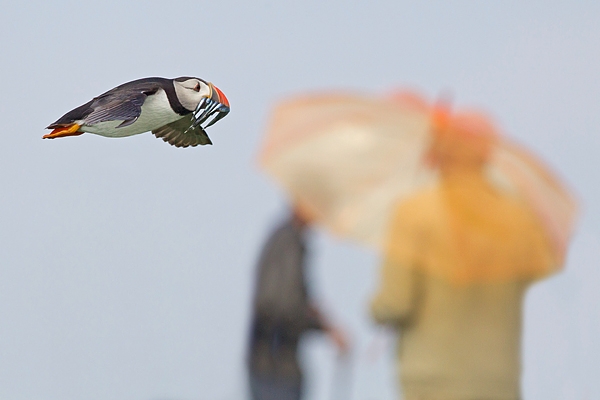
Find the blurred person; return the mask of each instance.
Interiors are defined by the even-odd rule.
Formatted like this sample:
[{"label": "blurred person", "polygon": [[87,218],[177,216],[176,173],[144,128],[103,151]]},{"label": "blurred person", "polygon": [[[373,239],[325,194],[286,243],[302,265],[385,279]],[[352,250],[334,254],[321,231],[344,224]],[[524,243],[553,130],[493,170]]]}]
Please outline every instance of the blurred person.
[{"label": "blurred person", "polygon": [[517,399],[520,395],[520,347],[522,300],[528,285],[561,269],[577,215],[577,202],[546,165],[508,138],[500,137],[486,116],[477,112],[450,113],[446,106],[432,104],[414,91],[399,90],[386,97],[337,91],[293,96],[282,101],[275,107],[260,156],[261,167],[309,211],[313,221],[338,236],[374,247],[385,254],[380,288],[373,301],[372,310],[376,321],[398,327],[401,334],[399,345],[400,376],[407,399]]},{"label": "blurred person", "polygon": [[398,204],[391,224],[386,254],[381,271],[380,285],[371,304],[372,315],[378,323],[390,325],[399,331],[397,350],[399,376],[405,400],[477,399],[520,400],[522,305],[526,290],[533,281],[546,275],[560,262],[540,221],[526,204],[491,184],[485,168],[497,136],[491,125],[479,115],[463,112],[452,117],[439,108],[434,115],[434,135],[426,154],[428,163],[439,171],[439,184],[418,191]]},{"label": "blurred person", "polygon": [[252,313],[248,360],[249,382],[252,400],[298,400],[302,398],[303,386],[303,374],[298,358],[298,346],[301,338],[307,331],[320,331],[326,333],[343,353],[348,349],[347,341],[344,333],[327,322],[319,309],[311,302],[305,274],[306,266],[306,256],[305,237],[309,219],[296,207],[284,222],[274,230],[265,244],[259,259]]}]

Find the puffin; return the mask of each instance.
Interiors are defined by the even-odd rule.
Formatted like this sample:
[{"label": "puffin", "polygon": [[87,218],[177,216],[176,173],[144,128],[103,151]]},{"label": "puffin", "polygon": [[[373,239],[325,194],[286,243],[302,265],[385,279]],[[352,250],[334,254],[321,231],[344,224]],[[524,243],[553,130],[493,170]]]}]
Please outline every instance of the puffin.
[{"label": "puffin", "polygon": [[197,77],[180,77],[172,79],[157,77],[150,77],[136,80],[122,84],[94,98],[90,101],[68,112],[46,128],[53,130],[48,134],[44,135],[42,139],[49,139],[80,135],[87,132],[107,137],[126,137],[150,131],[157,137],[176,147],[190,147],[212,144],[205,130],[227,115],[230,110],[230,104],[223,92],[211,83]]}]

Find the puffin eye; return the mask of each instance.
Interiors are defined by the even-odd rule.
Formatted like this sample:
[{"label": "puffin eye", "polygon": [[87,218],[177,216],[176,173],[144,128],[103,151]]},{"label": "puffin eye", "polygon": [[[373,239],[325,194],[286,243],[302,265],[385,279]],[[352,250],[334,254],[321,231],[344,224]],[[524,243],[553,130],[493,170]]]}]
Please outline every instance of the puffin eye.
[{"label": "puffin eye", "polygon": [[200,90],[200,85],[198,82],[195,87],[193,89],[194,91],[199,92]]}]

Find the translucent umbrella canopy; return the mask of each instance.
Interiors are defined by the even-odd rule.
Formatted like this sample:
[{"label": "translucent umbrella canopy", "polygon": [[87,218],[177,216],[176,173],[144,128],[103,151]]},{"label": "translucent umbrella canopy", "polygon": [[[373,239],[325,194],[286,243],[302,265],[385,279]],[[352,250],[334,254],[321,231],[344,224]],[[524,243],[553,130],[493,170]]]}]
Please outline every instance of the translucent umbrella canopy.
[{"label": "translucent umbrella canopy", "polygon": [[[430,215],[433,211],[414,204],[414,199],[432,190],[440,192],[431,196],[441,199],[436,207],[444,209],[445,224],[427,229],[451,229],[446,240],[454,241],[458,230],[466,234],[465,229],[482,229],[489,243],[500,240],[494,230],[523,230],[526,224],[533,232],[539,228],[541,233],[531,233],[528,237],[543,235],[547,242],[549,255],[537,256],[550,260],[532,274],[543,275],[560,267],[572,232],[576,211],[576,203],[571,195],[545,165],[518,145],[499,135],[487,117],[480,113],[441,113],[448,129],[440,126],[440,108],[409,92],[401,92],[389,97],[371,97],[359,94],[329,93],[295,97],[283,101],[275,108],[260,155],[260,164],[284,189],[296,204],[317,223],[336,235],[372,246],[405,261],[408,253],[404,244],[395,247],[394,242],[411,243],[407,235],[414,235],[419,223],[425,223],[426,218],[410,218],[406,215]],[[492,137],[480,169],[486,183],[466,190],[439,190],[449,187],[439,163],[431,162],[432,147],[457,152],[459,159],[468,159],[482,136]],[[480,224],[476,228],[464,212],[470,208],[484,210],[482,214],[509,213],[497,216],[496,220],[523,220],[523,215],[531,215],[531,221],[510,227],[494,225],[493,218],[484,216],[486,227]],[[465,258],[459,257],[449,264],[465,263]],[[507,205],[507,201],[517,204],[518,212]],[[466,196],[471,199],[467,202],[453,201]],[[510,250],[497,246],[496,254]],[[462,194],[449,200],[449,192]],[[414,208],[409,212],[406,205],[411,201]],[[412,229],[409,233],[406,228],[410,222]],[[442,137],[438,132],[451,132]],[[446,253],[440,259],[450,259]],[[498,196],[506,200],[498,203]],[[432,267],[430,272],[441,272]],[[465,187],[464,181],[456,187]],[[446,243],[445,247],[457,245]]]}]

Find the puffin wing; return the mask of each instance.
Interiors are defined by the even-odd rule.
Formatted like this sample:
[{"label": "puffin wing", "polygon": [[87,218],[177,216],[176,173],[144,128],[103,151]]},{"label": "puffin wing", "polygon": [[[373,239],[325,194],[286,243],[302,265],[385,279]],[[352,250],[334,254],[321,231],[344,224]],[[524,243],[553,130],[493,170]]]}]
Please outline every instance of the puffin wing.
[{"label": "puffin wing", "polygon": [[212,144],[210,139],[204,130],[199,126],[191,128],[193,121],[193,117],[191,116],[186,116],[176,121],[158,128],[152,131],[155,136],[162,139],[172,145],[178,147],[184,147]]},{"label": "puffin wing", "polygon": [[68,112],[52,124],[46,127],[50,129],[70,125],[79,121],[86,125],[92,125],[108,121],[123,121],[118,127],[126,126],[135,122],[139,117],[141,113],[141,108],[148,96],[156,93],[161,86],[157,78],[150,78],[126,83],[115,88],[95,98],[89,102]]},{"label": "puffin wing", "polygon": [[140,116],[142,107],[148,95],[156,92],[150,93],[142,91],[122,91],[116,92],[108,96],[96,98],[92,105],[93,111],[85,117],[84,122],[87,125],[94,125],[102,122],[123,120],[123,122],[116,128],[130,125],[136,121]]}]

